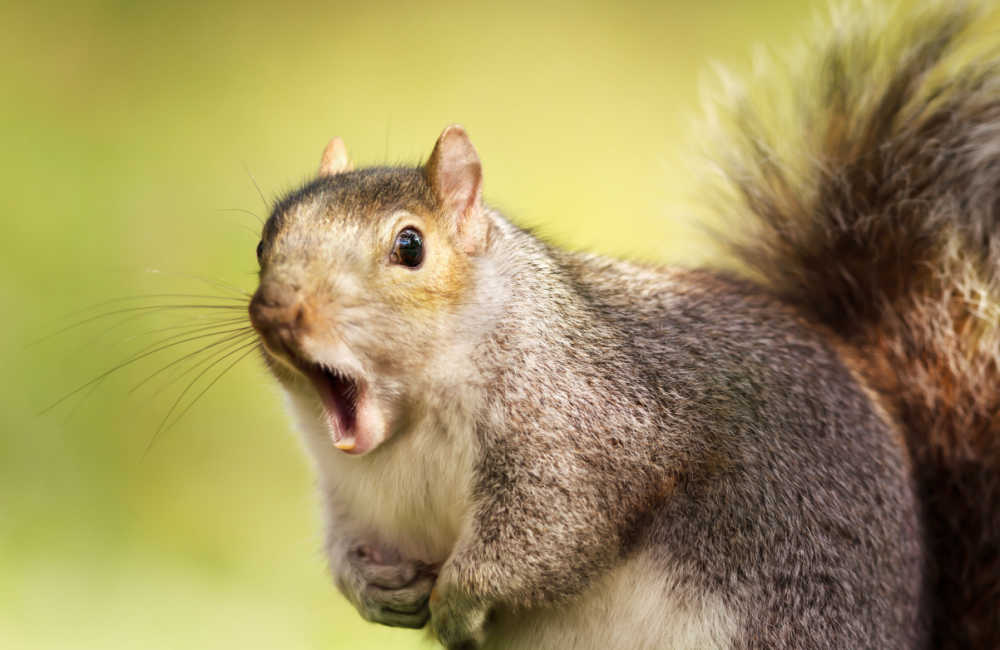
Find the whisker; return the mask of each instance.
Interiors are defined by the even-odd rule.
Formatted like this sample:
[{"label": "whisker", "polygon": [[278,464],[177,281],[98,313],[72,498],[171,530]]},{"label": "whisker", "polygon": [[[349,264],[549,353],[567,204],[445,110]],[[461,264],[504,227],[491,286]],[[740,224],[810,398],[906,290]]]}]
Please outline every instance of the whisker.
[{"label": "whisker", "polygon": [[[247,323],[246,317],[224,319],[214,318],[211,321],[195,316],[190,319],[194,321],[160,327],[150,328],[129,336],[116,339],[112,344],[123,344],[141,338],[173,330],[181,330],[183,334],[190,334]],[[111,337],[116,330],[146,315],[141,313],[132,315],[122,319],[118,322],[102,329],[100,333],[83,343],[77,351],[81,353],[96,346],[105,344],[105,340]]]},{"label": "whisker", "polygon": [[[106,337],[113,331],[147,315],[147,312],[140,312],[122,319],[113,325],[109,325],[102,330],[100,334],[90,340],[90,343],[95,343]],[[245,321],[247,318],[232,318],[228,319],[217,319],[217,322],[236,322]],[[28,344],[29,347],[37,344],[54,335],[55,334],[51,334]],[[171,329],[171,327],[163,327],[145,331],[146,334],[152,334],[164,329]],[[204,319],[192,314],[191,318],[204,321]],[[185,324],[172,326],[173,328],[189,326],[186,322]],[[96,306],[82,310],[74,313],[83,313]],[[86,323],[80,323],[78,326],[86,325]],[[151,307],[153,305],[146,305]]]},{"label": "whisker", "polygon": [[176,382],[193,372],[198,368],[212,361],[235,347],[247,342],[247,336],[238,336],[228,342],[233,344],[228,346],[225,341],[221,347],[210,352],[203,358],[192,364],[181,372],[172,377],[152,393],[150,397],[155,397],[164,391]]},{"label": "whisker", "polygon": [[[249,334],[252,330],[252,326],[246,326],[216,331],[209,331],[204,333],[188,332],[183,332],[166,337],[152,343],[140,349],[133,353],[133,357],[137,360],[144,357],[146,352],[157,352],[165,350],[198,340],[228,336],[240,336],[245,334]],[[152,351],[151,348],[157,348]]]},{"label": "whisker", "polygon": [[201,328],[220,327],[249,322],[247,317],[240,317],[216,319],[209,321],[200,318],[192,317],[192,322],[188,322],[149,329],[123,340],[129,340],[143,336],[160,333],[165,331],[188,328]]},{"label": "whisker", "polygon": [[[240,208],[221,208],[217,211],[224,212],[238,212],[246,214],[254,217],[259,222],[262,227],[264,223],[264,219],[251,210]],[[258,235],[260,233],[255,233]]]},{"label": "whisker", "polygon": [[166,349],[192,341],[220,335],[220,333],[209,333],[190,337],[174,342],[161,345],[151,350],[138,353],[119,363],[87,382],[66,394],[42,410],[38,415],[43,415],[49,412],[68,399],[127,366]]},{"label": "whisker", "polygon": [[88,399],[93,393],[103,383],[103,379],[93,384],[82,396],[68,411],[66,415],[62,420],[63,424],[69,423],[82,406],[83,404],[87,403]]},{"label": "whisker", "polygon": [[269,203],[266,199],[257,181],[252,173],[249,168],[245,161],[243,164],[245,172],[246,172],[255,188],[266,210],[269,208]]},{"label": "whisker", "polygon": [[96,321],[123,314],[138,313],[149,313],[180,310],[208,310],[245,311],[246,307],[242,305],[183,304],[164,304],[160,305],[149,305],[117,309],[92,316],[75,322],[28,343],[25,347],[31,347],[51,339],[56,336]]},{"label": "whisker", "polygon": [[65,314],[64,317],[69,317],[84,313],[103,306],[124,302],[153,299],[174,298],[246,302],[244,298],[231,296],[193,293],[154,293],[152,294],[141,294],[117,297],[104,300],[72,312]]},{"label": "whisker", "polygon": [[[229,225],[239,229],[244,234],[250,237],[254,242],[259,241],[261,235],[259,227],[256,229],[248,225],[241,220],[235,219],[226,214],[223,218],[227,223]],[[218,210],[221,212],[225,212],[225,210]]]},{"label": "whisker", "polygon": [[250,227],[243,224],[239,224],[240,228],[248,233],[254,243],[260,241],[260,232]]},{"label": "whisker", "polygon": [[[182,331],[157,340],[134,352],[133,354],[140,354],[153,347],[159,346],[178,339],[188,337],[183,341],[177,341],[178,344],[209,337],[220,336],[248,331],[253,327],[246,323],[245,319],[240,319],[236,323],[222,324],[215,324],[195,327],[189,330]],[[230,325],[242,324],[241,323],[245,324],[241,327],[231,329]],[[229,327],[229,329],[218,329],[223,327]],[[192,336],[196,334],[201,334],[201,336]]]},{"label": "whisker", "polygon": [[[142,457],[144,457],[152,447],[158,435],[176,424],[193,406],[201,397],[238,363],[255,351],[260,342],[255,340],[229,352],[214,361],[204,369],[188,384],[175,401],[150,440]],[[185,396],[201,377],[227,358],[244,350],[247,351],[239,356],[220,373],[185,406],[183,410],[170,422],[170,418]]]},{"label": "whisker", "polygon": [[182,356],[179,358],[163,366],[139,382],[129,389],[128,394],[132,394],[141,387],[170,368],[175,366],[180,363],[209,349],[235,341],[242,341],[246,335],[253,332],[253,328],[249,326],[240,330],[241,333],[231,337],[210,343]]},{"label": "whisker", "polygon": [[145,273],[158,274],[193,279],[213,287],[227,291],[236,296],[243,297],[247,299],[251,298],[252,294],[248,293],[242,289],[234,285],[215,279],[208,278],[197,274],[179,272],[165,271],[161,269],[146,269]]}]

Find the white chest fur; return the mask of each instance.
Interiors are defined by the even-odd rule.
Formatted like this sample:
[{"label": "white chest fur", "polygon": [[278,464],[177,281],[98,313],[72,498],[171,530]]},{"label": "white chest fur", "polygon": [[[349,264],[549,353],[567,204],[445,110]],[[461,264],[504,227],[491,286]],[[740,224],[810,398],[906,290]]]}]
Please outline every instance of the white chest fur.
[{"label": "white chest fur", "polygon": [[[306,447],[314,461],[332,535],[351,534],[379,541],[396,549],[406,557],[433,563],[443,562],[454,547],[469,508],[470,481],[472,476],[473,436],[471,429],[458,417],[446,422],[430,417],[420,420],[406,431],[398,434],[373,452],[363,456],[350,456],[334,448],[322,419],[317,416],[316,405],[308,398],[289,394],[289,402],[296,416]],[[339,533],[338,525],[349,529]]]},{"label": "white chest fur", "polygon": [[[739,635],[740,618],[721,596],[680,583],[670,571],[664,558],[653,560],[654,551],[648,550],[629,559],[592,584],[584,593],[559,607],[514,613],[503,611],[497,616],[485,650],[724,650],[733,646]],[[665,555],[661,549],[654,554]]]}]

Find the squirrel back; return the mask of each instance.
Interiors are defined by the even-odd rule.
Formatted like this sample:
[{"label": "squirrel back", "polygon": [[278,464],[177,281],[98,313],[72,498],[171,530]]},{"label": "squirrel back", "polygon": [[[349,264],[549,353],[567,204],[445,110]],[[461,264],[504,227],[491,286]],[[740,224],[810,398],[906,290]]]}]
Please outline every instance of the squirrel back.
[{"label": "squirrel back", "polygon": [[[1000,647],[1000,156],[1000,57],[961,57],[966,35],[983,14],[972,5],[943,3],[910,16],[873,16],[870,6],[861,18],[842,20],[823,54],[818,74],[797,85],[797,125],[773,133],[745,100],[735,102],[732,118],[737,127],[726,133],[727,148],[739,144],[724,163],[737,214],[749,226],[726,242],[757,280],[820,327],[832,332],[847,358],[905,434],[920,497],[930,556],[928,595],[933,616],[932,648]],[[851,26],[851,20],[875,21],[878,25]]]}]

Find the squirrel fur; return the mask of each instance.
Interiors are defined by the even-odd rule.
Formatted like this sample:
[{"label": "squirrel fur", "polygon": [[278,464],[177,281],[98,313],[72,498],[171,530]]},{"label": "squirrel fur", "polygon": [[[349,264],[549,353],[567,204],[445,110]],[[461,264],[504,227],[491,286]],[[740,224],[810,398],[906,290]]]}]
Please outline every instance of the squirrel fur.
[{"label": "squirrel fur", "polygon": [[262,231],[260,285],[249,307],[268,364],[284,388],[318,475],[328,525],[327,552],[336,584],[369,621],[430,630],[447,648],[1000,648],[1000,59],[986,55],[959,62],[963,36],[981,14],[971,6],[940,3],[909,15],[851,17],[834,29],[815,69],[796,86],[797,121],[774,134],[746,102],[735,102],[723,165],[730,190],[726,213],[740,233],[726,237],[745,273],[663,268],[558,250],[482,203],[482,165],[463,128],[448,127],[424,166],[353,170],[339,138],[326,148],[318,177],[278,202]]}]

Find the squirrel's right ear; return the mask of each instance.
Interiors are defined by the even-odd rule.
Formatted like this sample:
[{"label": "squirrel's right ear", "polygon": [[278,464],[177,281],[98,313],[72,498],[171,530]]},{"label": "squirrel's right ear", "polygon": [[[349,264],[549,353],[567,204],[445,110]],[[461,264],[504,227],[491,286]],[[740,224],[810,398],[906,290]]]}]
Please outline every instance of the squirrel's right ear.
[{"label": "squirrel's right ear", "polygon": [[424,167],[424,175],[441,204],[444,215],[450,220],[464,250],[471,254],[481,251],[485,246],[487,223],[481,200],[482,180],[482,167],[477,153],[463,127],[452,124],[442,132],[429,159]]},{"label": "squirrel's right ear", "polygon": [[320,166],[318,172],[318,176],[332,176],[353,169],[353,165],[348,157],[345,145],[343,141],[340,137],[334,137],[328,144],[323,153]]}]

